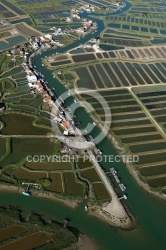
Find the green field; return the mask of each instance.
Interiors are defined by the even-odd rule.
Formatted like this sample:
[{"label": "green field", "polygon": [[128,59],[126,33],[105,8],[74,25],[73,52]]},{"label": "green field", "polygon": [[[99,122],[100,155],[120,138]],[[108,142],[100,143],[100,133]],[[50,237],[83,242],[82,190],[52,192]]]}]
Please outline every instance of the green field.
[{"label": "green field", "polygon": [[152,163],[157,162],[155,163],[162,161],[166,161],[166,153],[164,152],[152,153],[151,151],[151,154],[147,154],[147,153],[143,155],[139,155],[138,153],[139,157],[139,162],[137,164],[139,165],[147,163]]},{"label": "green field", "polygon": [[6,139],[4,138],[0,138],[0,157],[4,155],[6,151]]},{"label": "green field", "polygon": [[166,163],[162,163],[164,164],[159,164],[158,166],[158,164],[150,166],[141,167],[139,170],[142,175],[145,176],[157,175],[161,174],[165,174],[166,170]]},{"label": "green field", "polygon": [[64,178],[65,187],[66,191],[67,194],[76,195],[83,195],[84,191],[84,185],[83,185],[80,183],[76,182],[76,178],[74,173],[71,173],[67,172],[63,174]]},{"label": "green field", "polygon": [[1,164],[3,167],[9,164],[16,164],[21,161],[25,159],[27,156],[42,155],[51,155],[53,154],[55,150],[56,144],[52,142],[50,142],[50,139],[44,138],[12,138],[11,141],[10,149],[11,153]]},{"label": "green field", "polygon": [[130,147],[130,149],[133,153],[138,152],[152,151],[155,150],[161,150],[166,148],[166,142],[164,141],[162,142],[150,143],[146,143],[138,145],[134,145]]},{"label": "green field", "polygon": [[5,126],[3,130],[1,130],[1,133],[4,135],[11,135],[9,134],[18,135],[47,135],[50,131],[51,130],[39,127],[32,126],[35,118],[34,117],[20,114],[9,113],[5,115],[4,114],[0,116],[0,120],[5,124]]},{"label": "green field", "polygon": [[79,160],[77,164],[80,169],[82,169],[87,168],[92,166],[92,164],[90,160],[82,158],[83,157],[79,157]]},{"label": "green field", "polygon": [[5,175],[0,175],[0,180],[2,183],[9,184],[15,184],[15,180],[12,179]]},{"label": "green field", "polygon": [[72,166],[70,162],[41,162],[37,163],[33,162],[28,162],[24,165],[30,169],[35,170],[47,170],[45,171],[50,170],[68,170],[72,169]]},{"label": "green field", "polygon": [[63,189],[62,180],[61,173],[50,173],[51,184],[47,186],[45,186],[45,189],[52,192],[63,193]]},{"label": "green field", "polygon": [[41,172],[37,171],[39,172],[32,171],[34,172],[30,171],[29,171],[23,168],[20,168],[16,171],[15,176],[16,178],[20,180],[38,181],[39,180],[45,178],[47,178],[47,173],[45,172],[39,171]]},{"label": "green field", "polygon": [[150,186],[155,187],[161,187],[166,186],[166,176],[159,176],[161,177],[155,176],[154,178],[152,177],[153,178],[148,178],[147,181],[148,182]]},{"label": "green field", "polygon": [[103,183],[94,183],[93,185],[97,200],[109,200],[111,199],[110,196]]},{"label": "green field", "polygon": [[83,170],[81,171],[81,175],[91,181],[91,182],[100,181],[100,178],[95,169],[93,168],[94,169]]},{"label": "green field", "polygon": [[153,132],[157,131],[155,127],[150,127],[146,126],[148,127],[129,128],[125,129],[118,129],[120,130],[116,129],[116,131],[114,128],[114,133],[117,135],[122,136],[120,135],[133,134],[139,134],[144,133]]},{"label": "green field", "polygon": [[14,225],[7,227],[0,230],[0,242],[7,239],[12,237],[16,237],[23,233],[28,231],[28,228],[25,226],[17,225]]}]

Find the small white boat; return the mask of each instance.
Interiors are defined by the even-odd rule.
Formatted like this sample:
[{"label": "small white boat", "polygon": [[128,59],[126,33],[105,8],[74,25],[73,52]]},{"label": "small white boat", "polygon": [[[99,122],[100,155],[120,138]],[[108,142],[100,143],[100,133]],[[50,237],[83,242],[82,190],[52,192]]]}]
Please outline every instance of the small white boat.
[{"label": "small white boat", "polygon": [[125,185],[122,183],[119,184],[120,189],[124,192],[126,189]]},{"label": "small white boat", "polygon": [[23,191],[22,194],[26,196],[31,196],[31,193],[28,191]]},{"label": "small white boat", "polygon": [[85,210],[87,213],[88,209],[88,208],[89,207],[85,206]]},{"label": "small white boat", "polygon": [[93,125],[96,126],[96,124],[97,123],[93,122]]}]

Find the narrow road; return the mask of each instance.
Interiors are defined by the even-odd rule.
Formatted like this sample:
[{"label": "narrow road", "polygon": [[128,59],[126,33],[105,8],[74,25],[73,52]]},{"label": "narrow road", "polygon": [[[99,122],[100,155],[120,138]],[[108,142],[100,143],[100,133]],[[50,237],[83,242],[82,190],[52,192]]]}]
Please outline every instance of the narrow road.
[{"label": "narrow road", "polygon": [[126,218],[127,216],[127,215],[123,206],[120,201],[109,180],[104,172],[101,168],[99,164],[95,159],[93,154],[92,151],[88,151],[89,155],[92,162],[101,179],[112,199],[110,204],[106,208],[105,210],[117,218]]},{"label": "narrow road", "polygon": [[55,138],[55,136],[53,135],[4,135],[0,134],[0,137],[5,138]]}]

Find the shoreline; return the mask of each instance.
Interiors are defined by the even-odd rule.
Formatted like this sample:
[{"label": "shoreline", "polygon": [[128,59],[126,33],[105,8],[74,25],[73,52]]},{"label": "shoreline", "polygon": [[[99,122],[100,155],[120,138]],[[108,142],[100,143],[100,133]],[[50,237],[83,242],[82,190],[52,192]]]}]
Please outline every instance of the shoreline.
[{"label": "shoreline", "polygon": [[104,215],[102,211],[100,211],[101,209],[96,210],[98,211],[89,211],[89,216],[93,216],[100,220],[101,221],[105,223],[118,230],[118,229],[120,230],[127,231],[134,230],[136,228],[135,224],[132,219],[131,221],[130,216],[126,217],[126,223],[125,221],[123,225],[122,222],[120,220],[115,222],[111,217],[111,216],[105,214]]},{"label": "shoreline", "polygon": [[67,248],[64,249],[66,250],[101,250],[94,240],[95,239],[92,239],[87,235],[80,232],[80,235],[79,235],[77,243],[72,244],[72,246]]},{"label": "shoreline", "polygon": [[[105,211],[101,208],[103,207],[95,207],[95,211],[91,211],[93,210],[91,209],[88,210],[88,215],[90,216],[94,216],[98,219],[107,224],[115,228],[123,230],[130,230],[134,228],[135,228],[133,220],[128,214],[126,211],[127,217],[123,219],[124,221],[122,222],[120,218],[113,217],[111,214],[104,212]],[[62,203],[67,206],[74,209],[79,205],[78,203],[79,201],[77,200],[61,199],[51,194],[47,194],[34,192],[34,197],[40,198],[44,198],[48,199]],[[2,186],[0,183],[0,192],[2,191],[11,192],[15,193],[22,194],[21,189],[21,187],[11,186],[6,185],[2,184]]]},{"label": "shoreline", "polygon": [[[50,199],[51,200],[61,202],[65,204],[67,206],[72,208],[76,208],[78,206],[77,202],[78,202],[77,200],[73,201],[75,200],[72,201],[68,199],[61,199],[57,197],[56,198],[53,194],[49,194],[45,193],[46,194],[39,192],[40,193],[35,192],[34,193],[33,197]],[[15,193],[22,194],[21,187],[13,186],[2,184],[0,184],[0,191],[14,192]]]}]

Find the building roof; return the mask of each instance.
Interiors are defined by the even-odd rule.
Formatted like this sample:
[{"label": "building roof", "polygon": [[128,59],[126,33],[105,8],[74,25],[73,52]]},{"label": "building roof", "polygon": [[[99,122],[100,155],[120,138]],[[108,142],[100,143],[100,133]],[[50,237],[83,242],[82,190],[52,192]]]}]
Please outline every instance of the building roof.
[{"label": "building roof", "polygon": [[38,88],[38,91],[42,93],[44,92],[44,90],[42,86]]},{"label": "building roof", "polygon": [[46,102],[52,102],[52,100],[50,96],[47,96],[43,98],[43,101]]},{"label": "building roof", "polygon": [[69,133],[66,129],[63,133],[63,135],[69,135]]},{"label": "building roof", "polygon": [[34,75],[27,75],[27,78],[28,82],[33,83],[31,82],[36,82],[37,81],[37,77]]},{"label": "building roof", "polygon": [[69,122],[68,121],[64,121],[62,124],[65,128],[69,128],[70,126]]},{"label": "building roof", "polygon": [[37,89],[43,89],[43,87],[41,83],[39,82],[41,81],[37,81],[36,83],[35,81],[35,85]]}]

